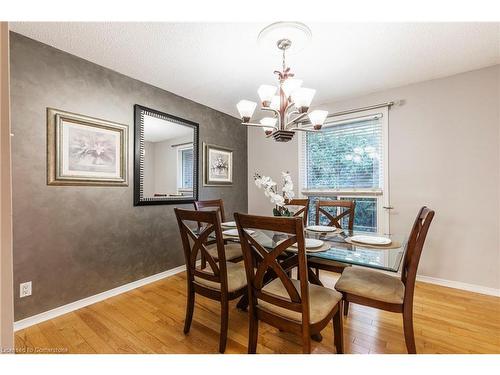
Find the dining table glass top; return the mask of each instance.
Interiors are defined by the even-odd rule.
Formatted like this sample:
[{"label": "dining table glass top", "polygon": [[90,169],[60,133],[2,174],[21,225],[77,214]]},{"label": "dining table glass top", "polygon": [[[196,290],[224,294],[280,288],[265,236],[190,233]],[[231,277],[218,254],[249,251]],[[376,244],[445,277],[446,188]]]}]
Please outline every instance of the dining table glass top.
[{"label": "dining table glass top", "polygon": [[[393,235],[386,235],[370,232],[352,231],[339,229],[334,232],[326,233],[315,232],[305,229],[305,238],[319,239],[323,241],[324,245],[318,250],[307,251],[308,257],[312,257],[371,268],[395,272],[398,272],[406,247],[406,238],[401,236]],[[276,247],[278,244],[289,236],[285,233],[262,230],[254,230],[252,237],[265,248],[270,250]],[[391,245],[381,246],[373,246],[351,242],[349,238],[355,235],[382,236],[392,239]]]}]

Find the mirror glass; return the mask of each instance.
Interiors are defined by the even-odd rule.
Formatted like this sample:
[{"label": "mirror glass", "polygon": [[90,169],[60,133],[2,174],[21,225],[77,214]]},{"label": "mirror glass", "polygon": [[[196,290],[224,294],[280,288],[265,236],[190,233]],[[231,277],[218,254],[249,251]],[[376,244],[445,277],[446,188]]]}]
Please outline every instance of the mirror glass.
[{"label": "mirror glass", "polygon": [[196,200],[197,182],[197,129],[197,125],[165,114],[145,110],[140,116],[140,125],[142,129],[142,140],[140,144],[140,195],[135,203],[157,204],[168,203],[179,203],[179,201],[192,201]]}]

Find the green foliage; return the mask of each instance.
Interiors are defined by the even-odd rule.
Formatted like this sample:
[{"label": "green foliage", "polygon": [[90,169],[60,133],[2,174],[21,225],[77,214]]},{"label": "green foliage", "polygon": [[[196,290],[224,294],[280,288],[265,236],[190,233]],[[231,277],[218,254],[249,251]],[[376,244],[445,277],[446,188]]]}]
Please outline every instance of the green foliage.
[{"label": "green foliage", "polygon": [[349,124],[336,126],[322,132],[307,134],[307,188],[366,188],[379,187],[380,147],[380,138],[379,129],[375,123],[369,127],[365,122],[358,125]]}]

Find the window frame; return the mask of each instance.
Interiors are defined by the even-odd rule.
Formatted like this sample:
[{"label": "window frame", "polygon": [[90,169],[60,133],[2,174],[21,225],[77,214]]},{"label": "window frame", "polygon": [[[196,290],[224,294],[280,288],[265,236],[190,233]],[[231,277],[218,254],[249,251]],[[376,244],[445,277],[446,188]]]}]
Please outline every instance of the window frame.
[{"label": "window frame", "polygon": [[379,120],[381,124],[383,164],[382,169],[383,176],[382,180],[383,188],[363,188],[341,189],[307,189],[304,185],[307,180],[306,176],[305,141],[306,134],[299,131],[298,146],[299,195],[302,197],[317,196],[331,197],[334,196],[345,198],[351,198],[364,197],[377,199],[377,232],[386,234],[390,234],[390,202],[389,149],[389,107],[382,107],[373,109],[361,111],[344,115],[328,117],[325,123],[345,121],[358,119],[362,122],[362,118],[380,114],[381,116]]},{"label": "window frame", "polygon": [[[177,191],[180,192],[191,192],[193,191],[193,187],[189,188],[183,187],[183,154],[182,156],[183,151],[188,150],[193,150],[193,165],[194,163],[194,148],[192,144],[190,145],[185,145],[177,146]],[[194,186],[194,182],[193,180],[193,184]]]}]

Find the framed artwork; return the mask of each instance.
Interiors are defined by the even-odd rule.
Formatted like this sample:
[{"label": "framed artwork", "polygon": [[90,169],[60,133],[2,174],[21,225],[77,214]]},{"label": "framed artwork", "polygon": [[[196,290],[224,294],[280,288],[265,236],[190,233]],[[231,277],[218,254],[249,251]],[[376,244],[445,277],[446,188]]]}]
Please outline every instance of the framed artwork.
[{"label": "framed artwork", "polygon": [[214,145],[204,143],[204,185],[207,186],[232,185],[233,179],[233,151],[230,149]]},{"label": "framed artwork", "polygon": [[47,185],[77,185],[128,186],[127,178],[128,174],[128,142],[127,138],[129,126],[112,122],[50,108],[47,108]]}]

